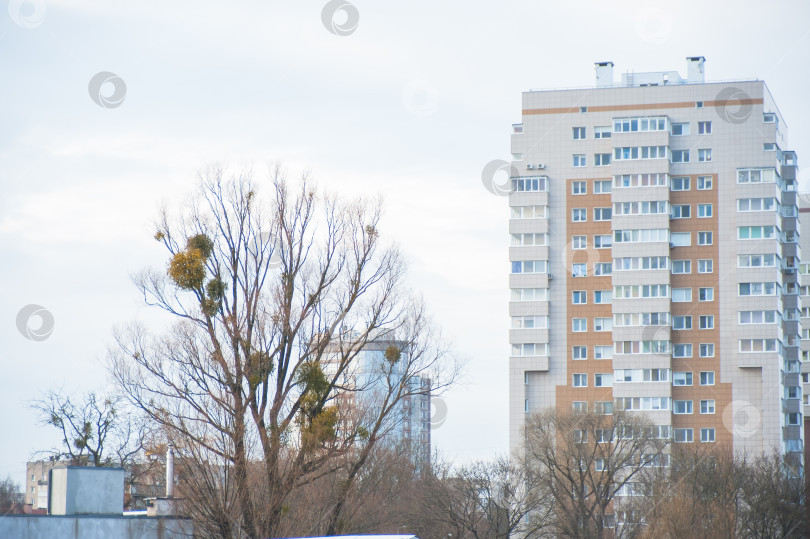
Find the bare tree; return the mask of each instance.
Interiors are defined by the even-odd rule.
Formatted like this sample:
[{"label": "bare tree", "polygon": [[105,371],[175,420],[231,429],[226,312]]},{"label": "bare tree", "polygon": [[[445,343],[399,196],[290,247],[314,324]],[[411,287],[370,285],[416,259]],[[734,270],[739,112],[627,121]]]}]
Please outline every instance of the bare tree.
[{"label": "bare tree", "polygon": [[8,513],[12,511],[15,505],[23,501],[23,493],[22,493],[19,485],[12,480],[11,476],[9,476],[0,482],[0,516]]},{"label": "bare tree", "polygon": [[615,532],[609,529],[615,526],[615,511],[620,510],[618,496],[630,497],[643,494],[641,478],[647,469],[665,466],[667,455],[663,452],[668,445],[668,435],[643,416],[629,412],[617,411],[611,415],[559,413],[554,409],[531,416],[527,422],[525,451],[527,462],[538,467],[537,474],[542,479],[553,501],[554,529],[557,537],[598,538],[621,533],[619,528]]},{"label": "bare tree", "polygon": [[637,527],[641,537],[674,538],[688,536],[698,538],[729,538],[738,537],[737,524],[737,509],[739,502],[739,489],[742,479],[741,469],[733,459],[729,448],[723,446],[709,449],[699,446],[694,447],[688,444],[674,444],[671,451],[670,465],[665,468],[657,468],[642,478],[646,497],[633,500],[629,509],[638,517],[642,517],[646,525]]},{"label": "bare tree", "polygon": [[423,501],[424,512],[431,514],[433,521],[432,528],[456,530],[454,536],[458,538],[468,536],[478,539],[505,538],[515,535],[528,538],[540,537],[550,523],[552,505],[546,484],[537,469],[506,457],[499,457],[492,461],[478,461],[453,471],[447,466],[438,466],[439,473],[427,481],[426,495]]},{"label": "bare tree", "polygon": [[141,450],[146,436],[145,425],[129,411],[123,398],[119,396],[108,396],[90,392],[77,398],[58,390],[50,390],[46,394],[32,402],[31,406],[38,412],[41,423],[55,428],[59,431],[61,439],[61,447],[49,451],[54,458],[67,458],[71,464],[86,466],[127,466]]},{"label": "bare tree", "polygon": [[[397,249],[380,243],[380,204],[321,195],[305,176],[293,190],[278,169],[271,174],[271,199],[260,199],[258,188],[249,172],[229,176],[220,168],[210,168],[201,178],[199,194],[174,221],[163,211],[154,237],[169,251],[168,270],[146,270],[135,279],[148,304],[161,308],[177,321],[161,335],[154,335],[137,323],[117,336],[118,347],[111,351],[111,373],[132,402],[165,428],[184,458],[214,470],[206,496],[218,537],[254,537],[275,535],[287,510],[287,499],[294,490],[340,469],[346,474],[328,519],[328,531],[337,533],[346,498],[401,400],[415,392],[438,392],[452,382],[456,372],[420,304],[403,287],[404,266]],[[373,414],[352,429],[342,428],[339,392],[364,389],[343,387],[341,381],[367,343],[386,338],[403,344],[390,369],[379,372],[376,383],[388,388]],[[412,382],[416,380],[430,380],[429,388]]]},{"label": "bare tree", "polygon": [[805,501],[805,485],[799,460],[777,454],[753,458],[740,455],[735,457],[729,446],[706,447],[677,444],[671,450],[671,467],[659,468],[643,476],[647,497],[635,499],[631,511],[648,525],[636,527],[641,538],[677,538],[686,536],[705,539],[742,537],[754,539],[781,537],[808,537]]},{"label": "bare tree", "polygon": [[763,456],[752,461],[743,460],[738,464],[742,469],[739,518],[739,536],[752,539],[762,539],[775,537],[786,538],[810,537],[806,501],[807,489],[801,461],[796,455],[788,456],[773,454]]}]

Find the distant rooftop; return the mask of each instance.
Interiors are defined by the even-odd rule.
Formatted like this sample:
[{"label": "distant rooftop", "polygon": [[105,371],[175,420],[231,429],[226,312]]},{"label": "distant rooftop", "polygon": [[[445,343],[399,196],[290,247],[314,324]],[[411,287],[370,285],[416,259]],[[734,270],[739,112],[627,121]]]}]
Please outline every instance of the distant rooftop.
[{"label": "distant rooftop", "polygon": [[[685,78],[676,71],[644,72],[635,73],[631,72],[623,73],[619,82],[614,81],[614,63],[611,61],[595,62],[595,88],[612,88],[658,86],[665,86],[707,83],[704,71],[705,57],[701,56],[686,57],[687,63],[687,74]],[[594,87],[570,87],[558,88],[530,89],[529,92],[542,91],[571,90],[580,90]],[[749,79],[736,79],[732,81],[707,81],[711,83],[754,81],[758,79],[751,78]]]},{"label": "distant rooftop", "polygon": [[[674,71],[638,73],[626,73],[622,75],[620,86],[626,87],[637,86],[646,86],[669,85],[691,83],[705,83],[704,67],[705,59],[702,55],[694,57],[687,57],[687,78],[683,79],[678,72]],[[616,86],[613,79],[613,62],[608,61],[595,63],[596,77],[596,87]]]}]

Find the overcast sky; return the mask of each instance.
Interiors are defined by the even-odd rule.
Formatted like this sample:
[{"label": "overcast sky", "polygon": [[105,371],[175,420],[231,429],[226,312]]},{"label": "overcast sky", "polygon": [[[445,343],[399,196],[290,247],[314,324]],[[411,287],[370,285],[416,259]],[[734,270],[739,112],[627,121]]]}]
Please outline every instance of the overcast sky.
[{"label": "overcast sky", "polygon": [[[270,162],[282,161],[292,177],[307,169],[324,189],[350,194],[383,194],[387,211],[382,233],[400,244],[408,259],[410,284],[421,292],[458,353],[468,360],[464,384],[446,395],[447,417],[435,419],[434,447],[458,462],[507,452],[508,293],[507,202],[483,189],[480,170],[492,159],[508,159],[510,124],[520,122],[520,92],[533,88],[591,86],[594,80],[593,61],[614,60],[616,73],[675,70],[686,76],[686,56],[705,55],[707,80],[764,78],[788,123],[789,148],[810,159],[810,108],[807,103],[810,65],[810,5],[805,1],[678,2],[585,1],[407,2],[355,0],[332,17],[326,0],[246,1],[11,1],[0,15],[0,476],[23,481],[25,463],[34,452],[58,444],[56,432],[37,425],[28,402],[51,386],[80,392],[106,385],[104,354],[113,326],[149,316],[129,277],[144,266],[166,264],[151,225],[161,202],[180,203],[194,186],[195,174],[209,162],[251,166],[263,178]],[[46,340],[25,339],[15,324],[20,309],[31,304],[44,306],[53,317],[53,331]],[[116,75],[93,97],[89,93],[90,81],[101,71]]]}]

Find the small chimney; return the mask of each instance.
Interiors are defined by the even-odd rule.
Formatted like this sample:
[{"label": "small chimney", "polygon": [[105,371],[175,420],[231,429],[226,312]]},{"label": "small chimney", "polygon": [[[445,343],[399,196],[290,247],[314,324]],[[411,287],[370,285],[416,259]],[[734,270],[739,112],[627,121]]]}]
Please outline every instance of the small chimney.
[{"label": "small chimney", "polygon": [[169,443],[167,447],[166,462],[166,498],[174,498],[174,459],[173,446]]},{"label": "small chimney", "polygon": [[697,57],[687,57],[688,70],[687,75],[687,81],[690,83],[701,83],[705,81],[704,72],[704,67],[705,59],[702,55]]},{"label": "small chimney", "polygon": [[613,62],[607,61],[609,62],[599,62],[595,63],[596,77],[596,86],[600,87],[613,86],[613,69],[614,65]]}]

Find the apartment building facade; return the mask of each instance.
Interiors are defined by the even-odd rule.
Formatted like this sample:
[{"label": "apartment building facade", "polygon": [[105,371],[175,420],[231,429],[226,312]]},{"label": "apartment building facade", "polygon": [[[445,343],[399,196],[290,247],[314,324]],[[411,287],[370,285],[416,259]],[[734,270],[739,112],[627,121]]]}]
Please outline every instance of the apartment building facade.
[{"label": "apartment building facade", "polygon": [[33,509],[47,510],[49,482],[48,484],[49,471],[55,467],[60,466],[65,466],[64,462],[48,460],[26,462],[25,504],[31,505]]},{"label": "apartment building facade", "polygon": [[626,74],[615,84],[612,62],[597,63],[595,88],[524,92],[522,99],[522,123],[513,125],[510,206],[510,448],[520,449],[527,414],[551,407],[609,414],[616,408],[645,413],[673,443],[730,444],[735,451],[803,453],[801,321],[801,276],[795,152],[787,151],[787,127],[764,81],[752,80],[717,83],[704,81],[704,57],[689,57],[686,79],[674,71]]}]

